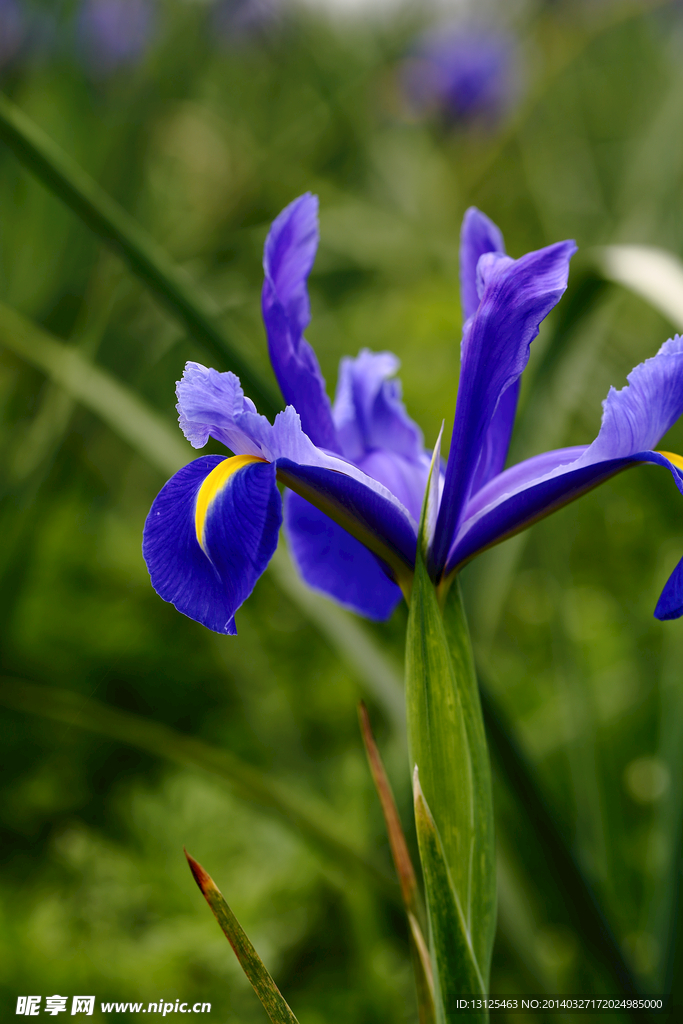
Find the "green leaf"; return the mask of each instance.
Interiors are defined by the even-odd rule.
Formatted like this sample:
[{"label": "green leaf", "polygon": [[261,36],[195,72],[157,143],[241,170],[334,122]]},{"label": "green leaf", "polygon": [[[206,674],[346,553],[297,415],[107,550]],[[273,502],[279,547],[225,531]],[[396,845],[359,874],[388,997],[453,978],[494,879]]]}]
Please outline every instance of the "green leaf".
[{"label": "green leaf", "polygon": [[219,360],[239,376],[247,394],[254,400],[262,413],[272,417],[282,406],[268,386],[250,367],[230,341],[218,319],[218,311],[187,274],[174,265],[167,253],[81,167],[5,96],[0,93],[0,138],[42,183],[65,203],[100,239],[124,259],[131,271],[143,281],[185,326],[187,330]]},{"label": "green leaf", "polygon": [[69,395],[97,415],[164,475],[175,472],[193,458],[193,451],[177,430],[134,392],[105,371],[94,366],[91,361],[74,347],[61,343],[31,321],[6,305],[0,303],[0,344],[10,349],[44,373]]},{"label": "green leaf", "polygon": [[[420,787],[419,774],[416,766],[414,774],[414,800],[416,828],[427,897],[433,958],[435,968],[434,977],[438,1024],[442,1024],[457,1012],[456,1000],[464,996],[487,995],[487,987],[478,967],[463,909],[452,881],[439,831]],[[487,1020],[489,1015],[484,1011],[460,1016],[466,1021]]]},{"label": "green leaf", "polygon": [[224,933],[229,941],[242,968],[273,1024],[298,1024],[297,1020],[225,899],[211,878],[198,863],[185,851],[186,857],[194,878]]}]

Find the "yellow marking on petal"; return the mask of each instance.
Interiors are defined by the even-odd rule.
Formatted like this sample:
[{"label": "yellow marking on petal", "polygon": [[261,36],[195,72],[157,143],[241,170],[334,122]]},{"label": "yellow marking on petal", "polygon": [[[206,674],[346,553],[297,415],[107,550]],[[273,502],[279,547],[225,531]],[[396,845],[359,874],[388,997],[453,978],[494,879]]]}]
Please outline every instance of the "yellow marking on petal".
[{"label": "yellow marking on petal", "polygon": [[682,470],[683,470],[683,456],[677,454],[664,451],[659,451],[656,453],[663,456],[670,461],[673,465]]},{"label": "yellow marking on petal", "polygon": [[263,463],[269,461],[252,455],[245,454],[227,458],[220,463],[207,475],[199,489],[197,495],[195,511],[195,524],[197,540],[199,544],[206,553],[204,545],[204,531],[206,519],[210,505],[218,494],[236,472],[248,465],[257,462]]}]

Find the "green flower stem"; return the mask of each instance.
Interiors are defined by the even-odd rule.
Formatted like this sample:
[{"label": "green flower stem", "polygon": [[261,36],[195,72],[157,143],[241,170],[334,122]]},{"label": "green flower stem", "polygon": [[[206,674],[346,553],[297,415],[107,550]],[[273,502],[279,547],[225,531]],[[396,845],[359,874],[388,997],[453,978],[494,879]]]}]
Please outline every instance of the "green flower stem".
[{"label": "green flower stem", "polygon": [[254,400],[260,412],[272,417],[282,406],[270,387],[254,372],[229,339],[218,321],[218,312],[210,301],[181,269],[175,266],[163,248],[129,215],[66,153],[4,95],[0,93],[0,138],[41,182],[60,199],[104,242],[120,255],[133,273],[143,281],[184,325],[190,334],[206,348],[217,360],[239,376],[247,394]]},{"label": "green flower stem", "polygon": [[7,677],[0,677],[0,704],[19,711],[36,715],[102,735],[178,764],[183,767],[203,770],[226,782],[237,796],[277,814],[292,825],[319,850],[352,877],[361,872],[370,878],[385,896],[400,905],[398,887],[385,871],[352,845],[343,834],[343,827],[333,816],[329,809],[313,798],[304,797],[286,785],[247,764],[233,754],[181,733],[165,725],[132,713],[119,710],[72,692]]}]

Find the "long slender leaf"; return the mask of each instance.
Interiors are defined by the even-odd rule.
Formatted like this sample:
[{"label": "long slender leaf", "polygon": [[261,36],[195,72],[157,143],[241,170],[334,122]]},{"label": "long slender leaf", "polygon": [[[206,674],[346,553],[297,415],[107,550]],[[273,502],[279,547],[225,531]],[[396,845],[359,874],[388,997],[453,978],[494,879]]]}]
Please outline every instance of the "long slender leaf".
[{"label": "long slender leaf", "polygon": [[330,811],[317,801],[303,797],[284,784],[247,764],[233,754],[147,718],[114,708],[72,692],[0,676],[0,705],[74,726],[114,739],[185,767],[202,769],[226,782],[238,796],[278,814],[345,871],[355,875],[360,870],[391,899],[397,899],[396,886],[386,873],[352,845],[337,826]]},{"label": "long slender leaf", "polygon": [[[438,1024],[445,1024],[457,1010],[456,1000],[464,996],[487,996],[487,986],[478,966],[469,928],[452,879],[440,834],[420,786],[417,765],[414,774],[414,800],[416,827],[427,896],[433,957],[435,966],[434,978]],[[482,1011],[465,1015],[463,1019],[471,1021],[486,1021],[489,1015]]]},{"label": "long slender leaf", "polygon": [[67,154],[28,117],[5,96],[0,93],[0,138],[44,185],[57,196],[103,241],[123,258],[133,273],[141,279],[221,364],[225,364],[239,376],[246,391],[264,414],[271,416],[282,407],[270,387],[255,373],[230,341],[217,319],[217,311],[211,302],[182,270],[174,265],[166,252]]},{"label": "long slender leaf", "polygon": [[211,878],[198,863],[185,851],[186,857],[194,878],[234,951],[239,963],[273,1024],[298,1024],[297,1020],[224,897]]},{"label": "long slender leaf", "polygon": [[193,457],[192,449],[168,423],[133,392],[105,371],[96,367],[76,349],[57,341],[49,334],[8,306],[0,303],[0,344],[4,345],[46,374],[72,397],[96,414],[148,461],[166,475],[176,471]]}]

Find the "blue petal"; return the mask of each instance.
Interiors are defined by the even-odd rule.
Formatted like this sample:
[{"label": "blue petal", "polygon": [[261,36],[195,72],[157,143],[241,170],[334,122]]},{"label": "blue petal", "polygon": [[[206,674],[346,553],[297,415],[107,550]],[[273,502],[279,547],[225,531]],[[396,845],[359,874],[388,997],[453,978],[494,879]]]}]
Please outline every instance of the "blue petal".
[{"label": "blue petal", "polygon": [[272,366],[287,405],[294,405],[301,417],[303,429],[315,444],[333,451],[339,451],[332,418],[330,403],[316,356],[303,334],[310,321],[310,308],[307,290],[307,281],[318,245],[318,198],[307,192],[287,206],[273,222],[265,244],[263,265],[265,274],[262,296],[262,308]]},{"label": "blue petal", "polygon": [[618,391],[612,388],[603,404],[603,414],[600,432],[584,457],[586,462],[629,455],[638,451],[652,449],[683,413],[683,338],[677,335],[663,344],[657,354],[637,366],[627,377],[628,386]]},{"label": "blue petal", "polygon": [[291,554],[301,575],[308,585],[325,593],[349,609],[370,619],[382,621],[388,619],[401,598],[401,590],[389,577],[374,555],[367,548],[331,519],[297,494],[287,490],[285,501],[285,529]]},{"label": "blue petal", "polygon": [[476,313],[465,325],[461,350],[461,369],[454,426],[444,488],[432,550],[432,568],[438,574],[442,571],[466,501],[469,495],[484,440],[499,402],[505,390],[517,381],[528,361],[530,344],[537,335],[540,323],[555,305],[566,288],[570,258],[576,250],[574,242],[562,242],[513,260],[499,253],[489,253],[480,257],[477,271],[481,287],[481,299]]},{"label": "blue petal", "polygon": [[390,499],[389,491],[385,496],[356,479],[341,473],[318,467],[297,464],[287,459],[279,459],[277,463],[278,479],[300,496],[309,501],[372,551],[389,567],[394,578],[400,585],[408,585],[413,575],[416,544],[416,525],[405,509]]},{"label": "blue petal", "polygon": [[473,478],[471,490],[472,496],[503,470],[508,451],[518,403],[520,384],[519,380],[507,388],[501,397],[483,441],[478,463]]},{"label": "blue petal", "polygon": [[276,549],[282,518],[281,501],[276,484],[274,465],[263,462],[252,462],[232,473],[214,493],[203,519],[202,547],[198,541],[196,515],[198,494],[210,474],[229,461],[217,456],[204,456],[184,467],[169,480],[155,500],[146,521],[143,538],[143,553],[154,588],[163,599],[171,603],[182,613],[219,633],[236,634],[234,614],[250,593]]},{"label": "blue petal", "polygon": [[456,571],[476,554],[521,530],[578,497],[622,470],[640,463],[653,463],[669,469],[679,490],[683,493],[683,473],[674,462],[660,453],[651,451],[637,452],[630,456],[586,464],[583,457],[557,465],[571,450],[559,452],[548,452],[515,466],[501,474],[478,493],[467,511],[447,561],[446,575]]},{"label": "blue petal", "polygon": [[661,621],[676,619],[683,615],[683,559],[681,559],[668,580],[660,596],[653,615]]},{"label": "blue petal", "polygon": [[406,458],[420,461],[424,455],[422,431],[408,416],[401,398],[401,383],[395,377],[400,365],[398,358],[390,352],[375,353],[363,348],[356,358],[345,357],[341,360],[333,416],[342,452],[346,458],[358,463],[366,453],[377,449],[398,454]]},{"label": "blue petal", "polygon": [[501,231],[490,219],[475,207],[470,207],[465,213],[461,230],[460,247],[460,274],[461,300],[464,322],[474,315],[479,305],[479,296],[477,292],[477,265],[480,257],[489,252],[505,253],[505,246]]}]

